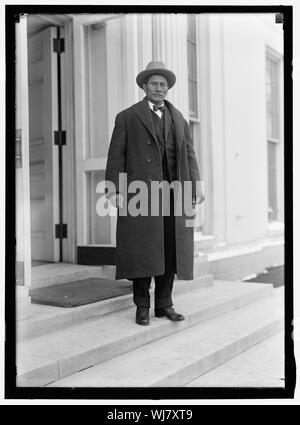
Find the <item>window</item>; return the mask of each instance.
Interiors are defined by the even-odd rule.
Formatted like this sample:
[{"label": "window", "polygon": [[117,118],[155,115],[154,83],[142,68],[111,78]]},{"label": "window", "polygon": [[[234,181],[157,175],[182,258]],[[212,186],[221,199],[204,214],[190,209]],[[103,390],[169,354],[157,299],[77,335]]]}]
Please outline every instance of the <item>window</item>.
[{"label": "window", "polygon": [[197,72],[196,49],[197,45],[196,40],[196,16],[190,13],[187,17],[187,50],[188,72],[188,83],[189,105],[189,112],[191,116],[196,117],[198,116],[197,87]]},{"label": "window", "polygon": [[279,104],[278,100],[279,96],[278,77],[278,61],[274,60],[267,56],[266,67],[266,89],[267,111],[267,137],[274,140],[279,141]]},{"label": "window", "polygon": [[277,186],[276,182],[277,180],[276,157],[276,153],[277,147],[276,143],[268,142],[268,215],[269,221],[273,221],[277,219]]},{"label": "window", "polygon": [[279,70],[279,61],[267,55],[266,62],[266,97],[267,119],[267,141],[268,171],[268,221],[276,221],[278,218],[278,187],[277,182],[278,178],[277,174],[278,150],[280,136],[279,103],[279,80],[278,76]]},{"label": "window", "polygon": [[[193,14],[187,14],[187,58],[188,80],[188,90],[189,112],[189,125],[193,144],[199,166],[202,171],[202,157],[200,135],[200,126],[198,106],[199,105],[198,98],[198,86],[199,82],[198,80],[197,57],[198,54],[197,49],[197,15]],[[205,233],[205,226],[203,223],[200,212],[199,210],[196,216],[195,229],[197,235],[202,237]]]}]

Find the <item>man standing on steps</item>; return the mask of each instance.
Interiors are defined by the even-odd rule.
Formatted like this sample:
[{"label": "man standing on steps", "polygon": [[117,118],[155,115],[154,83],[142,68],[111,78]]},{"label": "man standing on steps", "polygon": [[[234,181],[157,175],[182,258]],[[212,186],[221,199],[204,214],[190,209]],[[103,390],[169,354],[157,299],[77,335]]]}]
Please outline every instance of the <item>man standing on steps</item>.
[{"label": "man standing on steps", "polygon": [[[106,189],[106,195],[114,206],[118,207],[118,214],[116,244],[116,279],[126,279],[133,280],[133,299],[136,306],[136,323],[140,325],[149,325],[149,314],[150,302],[149,287],[153,276],[155,281],[155,317],[166,317],[172,321],[184,321],[184,316],[173,309],[172,292],[175,273],[178,279],[193,280],[193,266],[194,250],[193,227],[187,225],[187,216],[183,207],[180,215],[174,214],[174,199],[182,203],[183,196],[179,199],[172,188],[162,202],[167,206],[168,215],[163,213],[164,207],[160,207],[158,215],[153,215],[150,206],[146,214],[135,215],[122,213],[124,205],[128,207],[133,199],[133,195],[127,186],[134,181],[142,181],[147,187],[150,195],[152,182],[178,182],[183,186],[185,182],[190,182],[191,192],[190,203],[191,211],[195,204],[205,201],[200,189],[200,177],[188,123],[183,116],[166,98],[168,90],[174,86],[176,79],[175,74],[166,68],[163,62],[149,62],[146,69],[137,75],[136,82],[146,95],[143,100],[117,114],[108,154],[105,181],[113,183],[114,190]],[[121,184],[120,173],[126,173],[127,180],[125,184]],[[154,203],[149,194],[147,200]]]}]

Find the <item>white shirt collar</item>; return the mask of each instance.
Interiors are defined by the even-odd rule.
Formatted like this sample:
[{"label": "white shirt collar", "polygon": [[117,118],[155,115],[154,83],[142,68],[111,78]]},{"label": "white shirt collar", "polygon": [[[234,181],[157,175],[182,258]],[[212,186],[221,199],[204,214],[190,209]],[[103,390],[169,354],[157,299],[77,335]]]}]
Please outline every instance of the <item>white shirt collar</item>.
[{"label": "white shirt collar", "polygon": [[[152,109],[153,110],[154,103],[152,103],[152,102],[148,100],[148,104],[151,110]],[[164,102],[160,105],[158,106],[164,106]],[[156,110],[155,112],[157,112]]]},{"label": "white shirt collar", "polygon": [[[153,109],[154,103],[152,103],[152,102],[148,100],[148,104],[150,109],[153,110],[154,114],[155,112],[159,117],[160,119],[162,116],[162,111],[158,110],[154,111],[154,109]],[[158,105],[160,106],[164,106],[164,103],[160,104],[162,105]]]}]

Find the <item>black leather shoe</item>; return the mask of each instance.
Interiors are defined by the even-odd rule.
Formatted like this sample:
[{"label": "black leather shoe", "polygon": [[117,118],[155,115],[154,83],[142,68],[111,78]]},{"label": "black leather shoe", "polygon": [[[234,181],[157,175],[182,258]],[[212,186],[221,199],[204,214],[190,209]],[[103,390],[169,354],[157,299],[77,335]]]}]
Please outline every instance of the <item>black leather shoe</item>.
[{"label": "black leather shoe", "polygon": [[149,325],[150,322],[149,317],[149,308],[145,307],[137,307],[136,314],[136,323],[140,325],[145,326]]},{"label": "black leather shoe", "polygon": [[167,317],[169,320],[174,321],[181,321],[185,319],[185,318],[183,315],[176,312],[173,307],[169,307],[165,308],[156,308],[155,311],[155,316],[158,317]]}]

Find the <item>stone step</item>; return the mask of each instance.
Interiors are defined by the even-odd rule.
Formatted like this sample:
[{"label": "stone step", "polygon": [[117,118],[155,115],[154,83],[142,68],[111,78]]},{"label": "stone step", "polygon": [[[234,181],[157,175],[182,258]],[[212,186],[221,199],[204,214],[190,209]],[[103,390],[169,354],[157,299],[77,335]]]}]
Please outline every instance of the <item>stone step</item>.
[{"label": "stone step", "polygon": [[257,344],[233,358],[186,384],[187,387],[228,387],[242,388],[240,387],[265,388],[269,387],[276,388],[284,388],[285,384],[285,369],[284,330],[275,334],[263,341]]},{"label": "stone step", "polygon": [[50,385],[52,387],[181,387],[208,371],[215,368],[219,365],[279,331],[284,325],[283,313],[284,309],[284,301],[282,296],[271,296],[223,314],[210,320],[183,330],[177,333],[138,348],[130,352],[109,360],[103,363],[60,380]]},{"label": "stone step", "polygon": [[151,317],[151,325],[146,328],[135,324],[135,311],[133,307],[85,321],[84,323],[75,325],[48,335],[44,335],[30,340],[25,340],[17,345],[17,386],[42,386],[80,371],[132,350],[156,340],[227,312],[271,294],[273,290],[272,285],[265,284],[217,281],[213,286],[205,289],[199,289],[180,294],[174,298],[176,309],[186,315],[186,321],[174,323],[165,318],[160,319]]},{"label": "stone step", "polygon": [[[51,306],[25,303],[18,309],[17,318],[17,340],[22,341],[34,338],[60,330],[81,323],[86,320],[93,319],[102,315],[133,306],[132,293],[118,297],[107,299],[102,301],[72,308],[66,308]],[[209,287],[213,285],[213,276],[207,274],[191,281],[176,280],[174,284],[174,288],[173,292],[175,296],[179,294],[197,289]],[[151,291],[153,294],[153,287]]]},{"label": "stone step", "polygon": [[49,264],[38,266],[32,268],[31,288],[35,288],[46,287],[51,285],[64,283],[86,279],[90,277],[96,277],[114,279],[115,273],[115,266],[90,266],[67,263],[49,263]]},{"label": "stone step", "polygon": [[197,257],[200,253],[200,255],[204,253],[213,247],[215,242],[215,237],[211,235],[203,235],[203,234],[199,232],[195,232],[194,235],[194,256]]},{"label": "stone step", "polygon": [[199,252],[196,257],[195,255],[194,257],[194,261],[193,272],[195,277],[196,277],[210,273],[209,272],[209,264],[207,255]]}]

